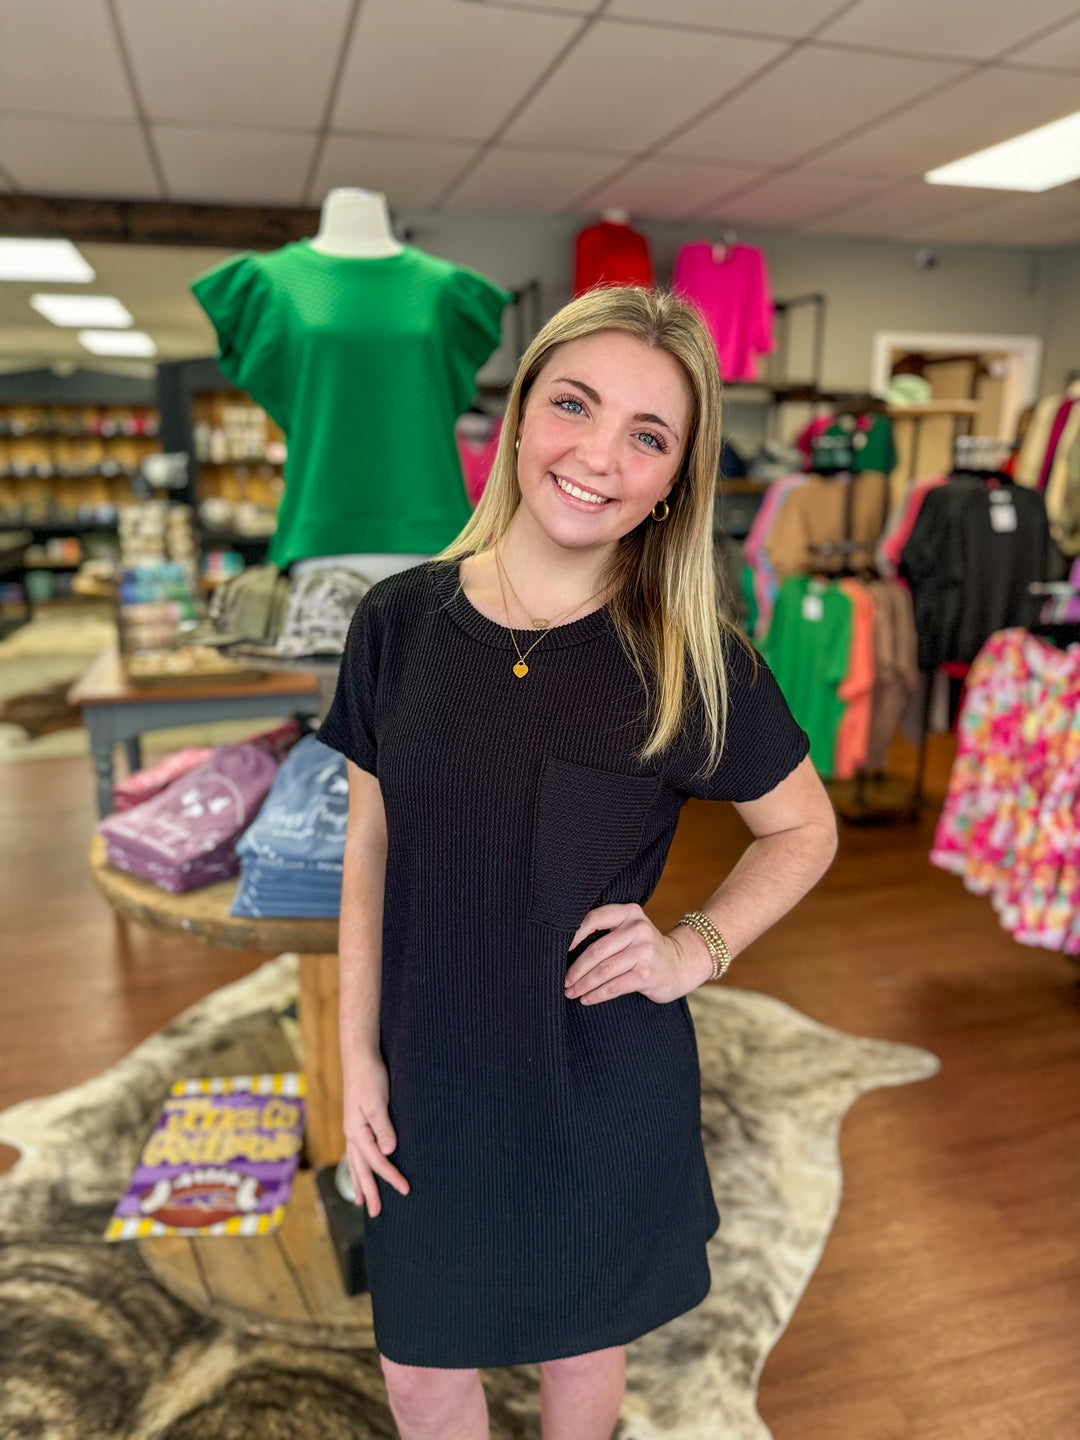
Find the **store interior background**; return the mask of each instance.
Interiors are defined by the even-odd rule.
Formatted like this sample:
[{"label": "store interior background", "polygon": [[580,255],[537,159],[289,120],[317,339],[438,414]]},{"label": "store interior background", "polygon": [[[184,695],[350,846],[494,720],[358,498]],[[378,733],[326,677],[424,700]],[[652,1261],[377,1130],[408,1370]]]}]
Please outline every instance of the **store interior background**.
[{"label": "store interior background", "polygon": [[[385,192],[398,236],[513,289],[538,281],[545,318],[570,299],[574,236],[606,207],[626,208],[664,282],[682,244],[729,235],[765,251],[774,297],[826,296],[819,382],[823,390],[867,391],[883,335],[933,336],[939,353],[1024,341],[1039,357],[1030,402],[1059,393],[1080,374],[1080,181],[1035,195],[925,185],[926,169],[1080,109],[1080,9],[1061,0],[649,0],[0,0],[0,236],[69,236],[97,274],[89,286],[0,282],[0,397],[26,372],[79,370],[153,380],[159,363],[213,356],[215,332],[188,289],[192,279],[251,243],[204,244],[217,227],[291,212],[291,224],[314,235],[324,195],[341,185]],[[737,963],[731,979],[844,1031],[927,1048],[943,1061],[937,1080],[867,1095],[843,1122],[844,1200],[822,1259],[761,1379],[760,1411],[778,1440],[1003,1440],[1028,1435],[1073,1440],[1080,1399],[1072,1351],[1079,1317],[1077,970],[1067,956],[1020,946],[1000,929],[988,904],[926,860],[956,747],[952,734],[931,735],[924,810],[917,824],[842,830],[840,858],[817,892]],[[209,992],[251,973],[268,956],[209,948],[116,921],[90,881],[86,852],[96,817],[91,761],[63,751],[71,729],[36,742],[44,758],[0,757],[0,893],[7,935],[0,961],[7,997],[0,1020],[0,1108],[85,1083]],[[738,821],[691,801],[650,915],[667,926],[710,891],[745,843]],[[99,359],[28,305],[41,290],[116,295],[158,347],[154,360]],[[765,433],[761,405],[732,390],[727,433],[752,448]],[[784,381],[807,379],[813,338],[802,314],[793,319]],[[509,321],[480,381],[506,382],[517,362]],[[908,780],[916,751],[899,736],[891,768]],[[41,607],[50,621],[94,603],[71,599]],[[795,405],[778,422],[789,440],[808,416]],[[969,384],[962,368],[938,377],[939,395]],[[156,225],[166,243],[117,242]],[[931,431],[917,473],[940,463]],[[18,1152],[0,1142],[0,1175],[12,1172]]]}]

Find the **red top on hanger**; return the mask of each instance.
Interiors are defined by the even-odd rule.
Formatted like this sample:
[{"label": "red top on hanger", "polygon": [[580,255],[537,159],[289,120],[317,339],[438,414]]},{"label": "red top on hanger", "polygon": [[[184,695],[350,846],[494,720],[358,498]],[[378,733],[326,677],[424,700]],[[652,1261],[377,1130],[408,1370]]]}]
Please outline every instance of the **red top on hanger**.
[{"label": "red top on hanger", "polygon": [[646,238],[627,225],[602,221],[581,231],[576,238],[574,293],[575,297],[599,285],[637,286],[653,286],[653,271]]}]

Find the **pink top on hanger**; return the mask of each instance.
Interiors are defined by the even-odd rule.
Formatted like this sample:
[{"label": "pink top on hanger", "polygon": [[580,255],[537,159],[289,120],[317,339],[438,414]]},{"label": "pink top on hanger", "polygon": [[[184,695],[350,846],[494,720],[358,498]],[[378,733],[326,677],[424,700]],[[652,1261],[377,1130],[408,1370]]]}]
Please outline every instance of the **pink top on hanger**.
[{"label": "pink top on hanger", "polygon": [[731,381],[757,378],[757,355],[773,352],[774,341],[772,297],[765,257],[758,248],[739,243],[726,248],[719,260],[713,246],[704,241],[683,246],[676,259],[671,287],[679,296],[695,306],[707,324],[716,345],[722,380]]},{"label": "pink top on hanger", "polygon": [[485,441],[476,441],[467,436],[459,429],[454,431],[467,494],[470,504],[475,508],[485,488],[497,451],[502,428],[502,416],[496,416],[490,436]]}]

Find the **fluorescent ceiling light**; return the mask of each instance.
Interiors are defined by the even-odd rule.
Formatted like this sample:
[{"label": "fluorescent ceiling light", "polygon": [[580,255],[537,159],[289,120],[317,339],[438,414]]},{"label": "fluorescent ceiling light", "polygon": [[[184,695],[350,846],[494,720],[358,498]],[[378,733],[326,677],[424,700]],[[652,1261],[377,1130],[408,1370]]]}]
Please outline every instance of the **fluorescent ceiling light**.
[{"label": "fluorescent ceiling light", "polygon": [[157,354],[157,347],[149,335],[144,332],[133,330],[101,330],[85,329],[78,332],[78,340],[90,353],[106,356],[151,357]]},{"label": "fluorescent ceiling light", "polygon": [[126,328],[133,325],[133,316],[116,297],[55,294],[36,294],[31,296],[30,303],[35,310],[54,325],[67,327]]},{"label": "fluorescent ceiling light", "polygon": [[0,280],[13,281],[35,281],[83,283],[93,281],[96,273],[71,242],[66,240],[55,240],[0,238]]},{"label": "fluorescent ceiling light", "polygon": [[1042,192],[1080,178],[1080,111],[1031,131],[930,171],[924,177],[928,183],[1034,192]]}]

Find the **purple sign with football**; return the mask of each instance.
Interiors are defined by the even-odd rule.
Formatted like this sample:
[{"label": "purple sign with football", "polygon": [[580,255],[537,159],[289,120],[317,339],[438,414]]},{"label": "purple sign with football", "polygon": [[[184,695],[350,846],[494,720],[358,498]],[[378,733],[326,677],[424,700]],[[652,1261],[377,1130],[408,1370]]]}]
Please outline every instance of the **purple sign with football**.
[{"label": "purple sign with football", "polygon": [[105,1240],[116,1241],[166,1235],[211,1236],[269,1234],[281,1225],[302,1148],[305,1086],[302,1073],[279,1073],[194,1079],[175,1082],[128,1186],[105,1231]]}]

